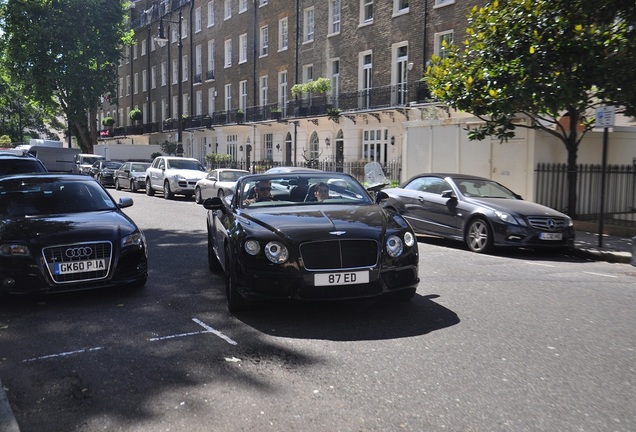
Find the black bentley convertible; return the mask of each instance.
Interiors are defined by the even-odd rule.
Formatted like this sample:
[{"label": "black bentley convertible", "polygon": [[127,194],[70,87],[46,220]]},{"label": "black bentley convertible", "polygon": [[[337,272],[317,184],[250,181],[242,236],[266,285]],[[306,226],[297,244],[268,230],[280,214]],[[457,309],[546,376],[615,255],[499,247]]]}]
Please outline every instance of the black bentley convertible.
[{"label": "black bentley convertible", "polygon": [[309,301],[364,298],[385,295],[405,300],[413,298],[419,281],[417,240],[409,224],[396,212],[382,208],[377,202],[385,196],[381,191],[377,194],[368,191],[349,174],[316,171],[242,176],[235,186],[234,193],[223,198],[208,198],[203,205],[207,209],[208,255],[210,271],[224,271],[228,309],[232,311],[240,310],[259,300],[288,300]]}]

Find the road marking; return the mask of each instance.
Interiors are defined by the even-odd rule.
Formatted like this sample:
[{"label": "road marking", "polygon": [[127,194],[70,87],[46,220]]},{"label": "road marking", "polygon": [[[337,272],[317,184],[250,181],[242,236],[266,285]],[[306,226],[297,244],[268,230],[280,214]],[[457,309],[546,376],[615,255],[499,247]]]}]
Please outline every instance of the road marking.
[{"label": "road marking", "polygon": [[55,354],[48,355],[22,360],[23,363],[30,362],[47,359],[67,356],[77,354],[91,352],[100,350],[105,349],[102,347],[96,347],[94,348],[84,349]]},{"label": "road marking", "polygon": [[199,332],[195,332],[183,333],[174,335],[164,336],[160,337],[150,338],[149,341],[158,341],[170,339],[175,338],[190,336],[209,333],[209,331],[197,331]]},{"label": "road marking", "polygon": [[232,345],[238,345],[238,343],[230,338],[219,331],[211,327],[199,320],[195,318],[192,319],[192,320],[210,332],[225,340],[227,342]]},{"label": "road marking", "polygon": [[526,261],[527,264],[532,265],[548,267],[552,268],[556,266],[549,264],[534,262],[532,262]]},{"label": "road marking", "polygon": [[600,276],[604,277],[613,278],[618,278],[618,276],[605,274],[592,272],[582,272],[584,273],[592,275]]}]

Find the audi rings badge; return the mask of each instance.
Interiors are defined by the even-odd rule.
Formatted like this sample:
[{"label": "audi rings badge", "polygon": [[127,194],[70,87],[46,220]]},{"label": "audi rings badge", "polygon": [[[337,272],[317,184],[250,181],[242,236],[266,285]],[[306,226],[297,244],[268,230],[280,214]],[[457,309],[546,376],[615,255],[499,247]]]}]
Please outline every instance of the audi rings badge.
[{"label": "audi rings badge", "polygon": [[93,251],[91,247],[76,247],[74,248],[68,248],[65,253],[66,257],[73,259],[74,258],[83,258],[90,257],[93,253]]}]

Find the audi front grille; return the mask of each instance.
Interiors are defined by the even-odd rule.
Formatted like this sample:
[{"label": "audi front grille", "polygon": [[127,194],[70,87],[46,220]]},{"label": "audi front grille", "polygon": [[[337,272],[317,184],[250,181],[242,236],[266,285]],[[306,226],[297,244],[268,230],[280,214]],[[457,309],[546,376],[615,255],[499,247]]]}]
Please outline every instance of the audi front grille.
[{"label": "audi front grille", "polygon": [[307,270],[336,270],[372,267],[376,266],[378,261],[378,243],[373,240],[366,240],[346,239],[344,240],[335,240],[319,241],[302,244],[300,247],[300,252],[304,265]]},{"label": "audi front grille", "polygon": [[82,243],[49,247],[42,249],[43,257],[50,275],[53,281],[58,284],[92,281],[103,279],[107,277],[112,259],[113,246],[111,242],[96,242],[92,243]]}]

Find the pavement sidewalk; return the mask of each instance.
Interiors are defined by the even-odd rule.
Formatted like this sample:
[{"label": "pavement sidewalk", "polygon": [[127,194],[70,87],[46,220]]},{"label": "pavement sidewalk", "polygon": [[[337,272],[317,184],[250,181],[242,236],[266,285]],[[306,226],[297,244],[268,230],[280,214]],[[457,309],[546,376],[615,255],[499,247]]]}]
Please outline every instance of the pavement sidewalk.
[{"label": "pavement sidewalk", "polygon": [[[635,240],[631,238],[618,235],[603,235],[602,241],[599,241],[599,235],[594,232],[583,230],[576,230],[574,254],[579,257],[587,259],[619,263],[630,263],[636,266],[636,261],[633,260],[632,253],[635,247],[633,244]],[[19,427],[15,418],[0,380],[0,432],[20,432]]]}]

